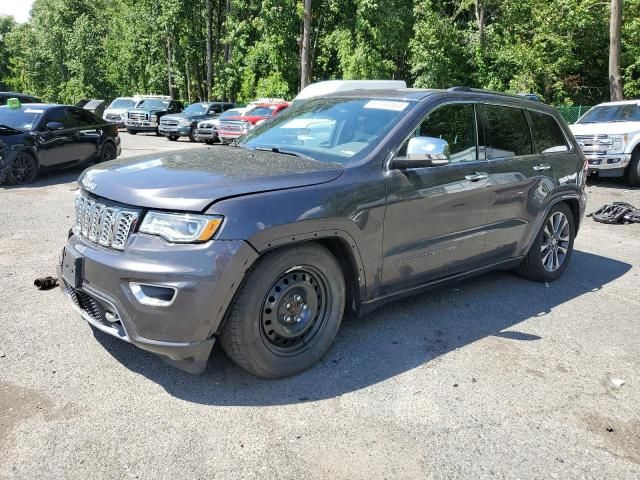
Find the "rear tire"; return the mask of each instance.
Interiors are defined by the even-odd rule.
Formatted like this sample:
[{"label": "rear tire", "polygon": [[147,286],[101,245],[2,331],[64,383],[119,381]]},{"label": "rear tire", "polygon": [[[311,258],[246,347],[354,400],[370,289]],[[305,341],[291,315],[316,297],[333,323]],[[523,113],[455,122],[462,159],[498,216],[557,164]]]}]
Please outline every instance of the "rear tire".
[{"label": "rear tire", "polygon": [[103,145],[100,152],[99,161],[102,163],[111,160],[116,159],[117,155],[117,149],[115,145],[110,141],[106,141]]},{"label": "rear tire", "polygon": [[558,203],[552,207],[526,256],[515,271],[519,275],[530,280],[541,282],[551,282],[559,278],[567,268],[572,255],[576,231],[573,214],[568,205],[564,203]]},{"label": "rear tire", "polygon": [[220,340],[223,348],[232,361],[257,376],[267,378],[282,378],[298,373],[311,367],[323,356],[333,342],[341,323],[345,306],[345,286],[342,271],[334,256],[324,247],[317,245],[302,245],[268,253],[260,259],[250,272],[235,299],[221,333]]},{"label": "rear tire", "polygon": [[636,150],[632,155],[630,163],[627,170],[627,183],[631,186],[636,187],[640,187],[640,150]]}]

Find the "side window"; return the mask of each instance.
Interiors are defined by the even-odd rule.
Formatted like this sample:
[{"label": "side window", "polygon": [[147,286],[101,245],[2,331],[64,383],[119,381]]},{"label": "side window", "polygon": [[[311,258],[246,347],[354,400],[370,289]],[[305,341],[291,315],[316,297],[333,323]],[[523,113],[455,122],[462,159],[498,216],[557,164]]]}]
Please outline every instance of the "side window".
[{"label": "side window", "polygon": [[68,108],[67,114],[70,120],[70,128],[80,128],[94,126],[95,122],[91,113],[85,110],[78,108]]},{"label": "side window", "polygon": [[537,153],[553,153],[570,151],[566,138],[556,120],[550,115],[538,112],[529,111],[530,116],[534,133],[534,137]]},{"label": "side window", "polygon": [[55,108],[53,109],[47,110],[42,120],[40,129],[44,129],[47,123],[52,122],[58,122],[62,124],[66,128],[72,128],[72,123],[69,119],[66,112],[66,108]]},{"label": "side window", "polygon": [[524,113],[521,109],[511,107],[490,105],[486,105],[485,108],[488,125],[487,148],[488,158],[507,158],[515,156],[527,155],[532,153],[532,145],[530,131],[528,123]]},{"label": "side window", "polygon": [[[473,161],[477,160],[476,129],[476,120],[474,106],[470,104],[449,104],[437,108],[429,113],[416,130],[413,136],[435,137],[445,140],[449,145],[451,163]],[[399,156],[406,153],[406,142],[399,152]]]}]

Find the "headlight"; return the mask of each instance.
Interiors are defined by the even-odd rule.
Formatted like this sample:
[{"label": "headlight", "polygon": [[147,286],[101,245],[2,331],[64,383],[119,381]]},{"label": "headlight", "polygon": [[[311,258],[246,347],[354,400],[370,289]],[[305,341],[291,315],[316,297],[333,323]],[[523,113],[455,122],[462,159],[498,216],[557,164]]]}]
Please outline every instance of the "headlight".
[{"label": "headlight", "polygon": [[609,135],[608,137],[611,141],[611,150],[609,151],[616,152],[623,152],[627,141],[627,135]]},{"label": "headlight", "polygon": [[153,235],[158,235],[170,242],[183,243],[203,242],[211,239],[222,223],[223,218],[219,216],[213,216],[186,214],[179,214],[149,211],[145,216],[139,230],[141,232]]},{"label": "headlight", "polygon": [[187,126],[191,125],[191,121],[188,119],[180,119],[179,124],[182,126]]},{"label": "headlight", "polygon": [[150,115],[149,119],[150,119],[151,122],[156,122],[158,118],[157,115]]}]

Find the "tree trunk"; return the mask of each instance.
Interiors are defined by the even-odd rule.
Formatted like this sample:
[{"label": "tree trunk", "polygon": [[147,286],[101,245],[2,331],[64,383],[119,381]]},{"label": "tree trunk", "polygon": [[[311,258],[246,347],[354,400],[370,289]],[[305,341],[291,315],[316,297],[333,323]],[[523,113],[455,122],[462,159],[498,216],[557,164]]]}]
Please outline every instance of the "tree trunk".
[{"label": "tree trunk", "polygon": [[207,100],[210,101],[212,97],[212,11],[211,0],[206,0],[207,19],[206,36],[206,68],[207,96]]},{"label": "tree trunk", "polygon": [[310,48],[311,26],[312,0],[304,0],[303,21],[303,33],[301,55],[301,90],[305,88],[309,84],[310,76]]},{"label": "tree trunk", "polygon": [[169,95],[173,100],[174,94],[172,76],[172,58],[171,41],[168,35],[166,40],[167,52],[167,77],[168,83]]},{"label": "tree trunk", "polygon": [[609,72],[610,94],[611,101],[623,100],[622,87],[622,83],[620,69],[621,45],[622,4],[622,0],[611,0],[610,25],[610,40],[609,63]]},{"label": "tree trunk", "polygon": [[185,76],[187,95],[187,99],[189,104],[191,104],[191,94],[190,73],[189,62],[188,57],[185,62]]},{"label": "tree trunk", "polygon": [[484,46],[484,41],[485,19],[485,7],[484,0],[475,0],[475,9],[476,21],[478,30],[480,50],[482,51]]}]

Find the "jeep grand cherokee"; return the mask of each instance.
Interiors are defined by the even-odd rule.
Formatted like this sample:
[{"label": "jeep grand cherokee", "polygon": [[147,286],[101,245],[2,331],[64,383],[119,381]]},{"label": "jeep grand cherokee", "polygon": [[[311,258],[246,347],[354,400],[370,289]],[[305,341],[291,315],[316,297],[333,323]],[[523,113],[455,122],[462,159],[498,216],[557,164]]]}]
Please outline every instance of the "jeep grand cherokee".
[{"label": "jeep grand cherokee", "polygon": [[232,360],[257,376],[276,378],[294,374],[312,366],[326,352],[338,332],[344,314],[364,313],[384,302],[488,270],[512,268],[530,280],[549,282],[561,276],[571,261],[573,244],[585,207],[585,158],[568,128],[555,109],[523,98],[457,87],[449,90],[388,90],[343,92],[301,101],[246,134],[233,146],[160,154],[99,164],[81,174],[74,230],[63,252],[60,267],[61,286],[83,318],[96,328],[164,357],[169,363],[192,372],[201,372],[217,339]]}]

